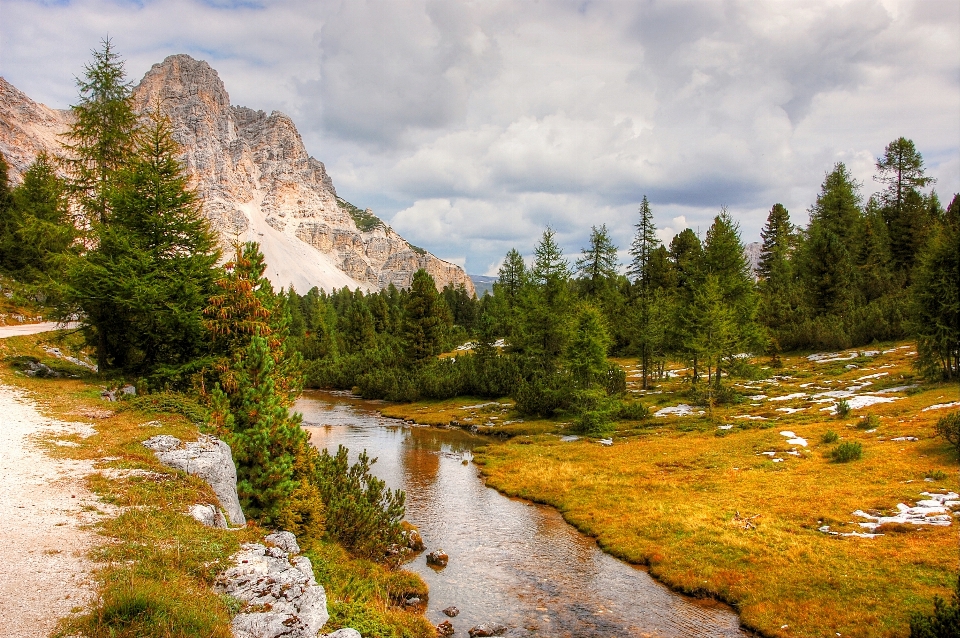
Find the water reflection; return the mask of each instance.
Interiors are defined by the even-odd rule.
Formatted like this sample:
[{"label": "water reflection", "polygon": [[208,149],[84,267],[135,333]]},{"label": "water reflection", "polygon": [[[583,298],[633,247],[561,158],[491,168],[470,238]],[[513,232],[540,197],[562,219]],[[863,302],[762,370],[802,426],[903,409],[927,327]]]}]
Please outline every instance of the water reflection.
[{"label": "water reflection", "polygon": [[407,519],[419,527],[428,550],[442,548],[451,556],[449,566],[437,572],[427,566],[423,554],[406,567],[420,574],[430,587],[429,619],[435,624],[445,619],[440,610],[455,604],[462,614],[451,620],[460,636],[476,624],[492,621],[537,632],[533,635],[565,637],[690,636],[743,636],[736,615],[724,606],[679,597],[651,579],[647,573],[602,553],[593,541],[570,527],[553,509],[505,497],[484,485],[472,461],[472,449],[486,441],[463,432],[411,426],[380,416],[374,403],[328,393],[308,393],[297,403],[314,445],[334,451],[339,444],[349,448],[352,462],[363,449],[378,459],[372,471],[391,486],[407,492]]}]

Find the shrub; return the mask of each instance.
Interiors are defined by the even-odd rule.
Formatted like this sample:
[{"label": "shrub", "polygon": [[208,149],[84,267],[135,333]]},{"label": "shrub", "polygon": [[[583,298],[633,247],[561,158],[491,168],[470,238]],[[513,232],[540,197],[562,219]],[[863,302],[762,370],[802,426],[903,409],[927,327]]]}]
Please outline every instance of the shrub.
[{"label": "shrub", "polygon": [[960,635],[960,576],[958,576],[957,587],[950,602],[946,601],[937,596],[933,599],[934,609],[932,616],[916,612],[910,615],[910,638],[954,638]]},{"label": "shrub", "polygon": [[121,411],[130,409],[156,413],[180,414],[192,423],[199,425],[206,424],[210,419],[210,411],[193,399],[183,394],[172,392],[158,392],[156,393],[133,396],[117,403],[117,409]]},{"label": "shrub", "polygon": [[713,406],[732,404],[737,404],[743,402],[743,396],[729,387],[710,383],[694,383],[686,393],[691,402],[699,406],[708,406],[712,398]]},{"label": "shrub", "polygon": [[576,431],[589,436],[600,437],[608,435],[613,431],[613,418],[619,407],[619,402],[607,396],[603,390],[580,390],[575,394],[574,405],[576,415],[574,421],[574,427]]},{"label": "shrub", "polygon": [[935,433],[945,439],[953,445],[960,456],[960,411],[955,411],[940,418],[937,422],[935,428]]},{"label": "shrub", "polygon": [[821,438],[821,442],[825,444],[831,444],[837,442],[839,438],[838,434],[832,430],[828,430],[827,432],[823,434]]},{"label": "shrub", "polygon": [[402,543],[402,529],[400,523],[404,514],[405,493],[399,490],[390,490],[385,483],[370,473],[370,468],[377,459],[370,459],[365,451],[361,452],[356,463],[351,466],[348,461],[348,450],[340,445],[335,456],[323,449],[314,459],[314,481],[324,502],[327,533],[355,555],[376,560],[383,559],[390,545]]},{"label": "shrub", "polygon": [[858,442],[851,442],[847,441],[842,443],[832,450],[831,457],[834,461],[841,463],[862,459],[862,445]]},{"label": "shrub", "polygon": [[840,418],[846,418],[849,414],[851,410],[849,403],[846,399],[841,399],[836,405],[836,415]]},{"label": "shrub", "polygon": [[879,418],[874,414],[869,414],[865,418],[860,420],[856,425],[857,429],[867,430],[871,430],[876,429],[880,426],[880,422]]},{"label": "shrub", "polygon": [[948,478],[948,474],[940,469],[932,470],[926,473],[925,478],[929,478],[938,481],[944,480]]},{"label": "shrub", "polygon": [[617,415],[619,419],[637,421],[649,418],[650,414],[649,409],[639,401],[625,402],[620,403]]}]

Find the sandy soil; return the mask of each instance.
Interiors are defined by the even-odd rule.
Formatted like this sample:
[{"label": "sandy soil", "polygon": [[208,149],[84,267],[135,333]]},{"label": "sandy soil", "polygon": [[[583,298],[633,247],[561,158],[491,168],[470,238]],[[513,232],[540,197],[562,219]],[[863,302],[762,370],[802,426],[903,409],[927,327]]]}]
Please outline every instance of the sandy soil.
[{"label": "sandy soil", "polygon": [[70,329],[78,326],[79,324],[71,322],[72,323],[62,324],[55,322],[42,322],[39,323],[0,326],[0,338],[28,335],[36,334],[66,328]]},{"label": "sandy soil", "polygon": [[46,455],[36,438],[61,433],[92,433],[88,425],[62,422],[41,416],[34,403],[20,390],[0,384],[0,538],[0,546],[4,551],[3,563],[0,567],[0,637],[46,637],[56,625],[57,620],[88,601],[93,593],[92,564],[84,557],[95,541],[95,533],[83,527],[93,522],[97,504],[94,497],[82,487],[82,477],[93,471],[93,463],[59,459]]}]

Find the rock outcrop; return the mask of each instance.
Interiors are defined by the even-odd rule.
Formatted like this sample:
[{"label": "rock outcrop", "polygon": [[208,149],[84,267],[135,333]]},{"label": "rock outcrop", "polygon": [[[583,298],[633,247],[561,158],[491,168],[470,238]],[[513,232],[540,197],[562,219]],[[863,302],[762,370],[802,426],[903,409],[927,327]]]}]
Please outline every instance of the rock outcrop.
[{"label": "rock outcrop", "polygon": [[265,544],[244,544],[233,558],[234,566],[218,576],[214,591],[231,596],[244,605],[231,622],[232,633],[237,638],[314,638],[328,619],[325,590],[316,582],[310,560],[300,554],[294,535],[288,532],[280,532],[264,537]]},{"label": "rock outcrop", "polygon": [[[235,239],[259,241],[268,266],[267,275],[277,287],[292,285],[302,293],[315,286],[328,290],[344,287],[378,290],[389,286],[408,287],[416,270],[423,268],[432,275],[440,289],[447,284],[462,285],[473,294],[473,283],[460,267],[413,246],[367,210],[360,210],[338,196],[323,163],[308,155],[293,120],[278,111],[268,113],[232,105],[223,82],[212,67],[187,55],[172,55],[150,69],[134,90],[135,108],[142,113],[160,107],[172,123],[174,137],[183,147],[181,159],[203,202],[204,210],[228,255],[230,245]],[[41,150],[55,155],[62,152],[58,135],[68,127],[70,112],[53,110],[33,101],[0,77],[0,150],[9,162],[15,182]]]},{"label": "rock outcrop", "polygon": [[[143,442],[144,446],[152,450],[163,464],[203,479],[210,485],[217,496],[230,524],[237,526],[245,525],[246,521],[240,505],[236,487],[237,479],[236,470],[229,445],[217,438],[201,435],[196,442],[184,442],[170,435],[158,435]],[[191,511],[195,518],[203,513]]]}]

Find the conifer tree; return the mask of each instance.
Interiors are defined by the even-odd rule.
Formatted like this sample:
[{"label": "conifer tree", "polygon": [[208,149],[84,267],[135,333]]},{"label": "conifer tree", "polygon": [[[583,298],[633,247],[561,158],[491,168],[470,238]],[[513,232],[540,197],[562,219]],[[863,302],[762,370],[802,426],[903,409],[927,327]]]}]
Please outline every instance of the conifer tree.
[{"label": "conifer tree", "polygon": [[918,259],[914,282],[911,291],[911,325],[917,340],[917,367],[929,376],[939,376],[945,379],[954,379],[960,376],[960,218],[960,196],[955,196],[948,210],[944,223],[938,224],[932,233],[930,240]]},{"label": "conifer tree", "polygon": [[41,153],[24,174],[22,183],[9,194],[9,206],[4,219],[2,235],[0,239],[0,263],[20,281],[29,283],[50,282],[49,274],[58,267],[57,257],[66,253],[78,235],[68,212],[64,182],[56,174],[53,166],[45,153]]},{"label": "conifer tree", "polygon": [[[761,231],[762,243],[758,270],[760,297],[760,317],[763,323],[775,332],[793,319],[795,314],[794,275],[790,258],[794,243],[794,228],[790,221],[787,209],[781,204],[777,203],[771,209],[764,227]],[[774,344],[775,353],[779,348]]]},{"label": "conifer tree", "polygon": [[856,301],[857,291],[854,233],[859,224],[860,214],[860,197],[857,185],[843,163],[838,163],[824,181],[816,201],[810,212],[810,223],[797,255],[807,299],[814,316],[831,314],[842,315],[850,310]]},{"label": "conifer tree", "polygon": [[111,175],[106,206],[110,212],[105,222],[97,218],[91,223],[95,247],[71,263],[67,271],[68,298],[82,310],[88,340],[97,345],[97,358],[101,371],[113,368],[143,374],[152,372],[157,365],[170,369],[192,362],[207,346],[201,313],[212,290],[218,253],[215,239],[176,157],[179,149],[171,137],[169,123],[159,112],[154,112],[132,155]]},{"label": "conifer tree", "polygon": [[276,386],[277,373],[276,365],[266,338],[255,334],[244,353],[234,359],[232,369],[237,389],[228,394],[217,385],[212,394],[214,424],[218,434],[230,445],[238,475],[237,489],[243,509],[248,515],[267,523],[274,521],[281,513],[282,508],[298,486],[294,472],[294,459],[307,442],[308,436],[300,427],[301,417],[298,413],[291,414],[282,389]]},{"label": "conifer tree", "polygon": [[133,110],[130,83],[125,80],[124,63],[108,38],[102,41],[102,50],[92,52],[95,60],[84,67],[84,77],[76,79],[80,95],[79,103],[71,107],[73,123],[65,135],[67,155],[63,160],[70,176],[69,186],[75,202],[85,216],[88,223],[107,223],[111,205],[111,193],[121,170],[132,155],[136,144],[137,117]]},{"label": "conifer tree", "polygon": [[878,173],[876,179],[887,187],[881,195],[883,203],[883,214],[890,234],[892,255],[895,266],[909,273],[917,253],[922,248],[925,229],[928,223],[926,202],[920,190],[935,180],[925,175],[922,156],[916,149],[912,140],[901,137],[888,144],[882,157],[878,158],[876,165]]},{"label": "conifer tree", "polygon": [[584,280],[586,287],[586,292],[589,297],[596,298],[606,289],[616,277],[618,268],[617,247],[613,244],[605,224],[598,227],[592,226],[588,247],[582,249],[582,255],[575,264],[575,271]]},{"label": "conifer tree", "polygon": [[419,364],[433,358],[441,352],[445,334],[450,322],[449,315],[443,303],[442,297],[438,294],[434,280],[425,270],[420,269],[414,275],[405,307],[404,332],[407,359],[410,363]]},{"label": "conifer tree", "polygon": [[656,229],[647,197],[644,195],[639,210],[640,219],[636,225],[636,231],[630,250],[632,261],[627,274],[636,278],[637,298],[634,305],[634,333],[633,344],[638,352],[641,366],[642,388],[647,389],[653,358],[653,353],[656,346],[654,335],[650,330],[654,285],[654,274],[655,259],[659,254],[660,242],[656,235]]},{"label": "conifer tree", "polygon": [[548,226],[535,249],[535,256],[530,278],[533,284],[525,298],[522,348],[526,354],[532,356],[546,373],[555,369],[563,355],[569,339],[571,298],[569,285],[570,271],[562,250],[555,240],[555,232]]}]

